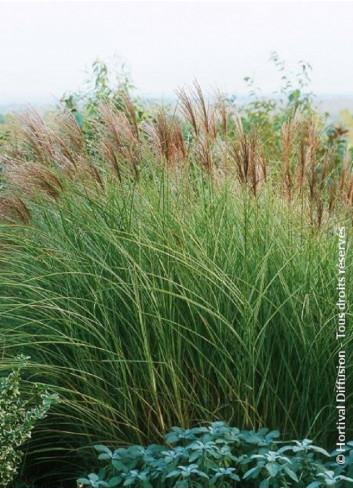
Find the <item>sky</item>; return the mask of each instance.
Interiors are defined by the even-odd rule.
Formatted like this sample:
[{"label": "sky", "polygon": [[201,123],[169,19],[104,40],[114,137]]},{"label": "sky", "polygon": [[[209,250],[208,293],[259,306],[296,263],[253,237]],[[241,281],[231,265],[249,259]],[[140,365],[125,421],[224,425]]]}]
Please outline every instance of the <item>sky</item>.
[{"label": "sky", "polygon": [[195,77],[204,88],[218,88],[229,93],[242,93],[245,89],[244,76],[252,76],[266,94],[279,88],[279,76],[269,60],[272,51],[277,51],[287,63],[289,69],[296,70],[298,60],[305,60],[312,65],[312,90],[320,94],[353,95],[353,2],[327,1],[260,2],[250,1],[181,1],[177,2],[129,1],[20,1],[0,1],[0,105],[19,103],[40,103],[58,98],[66,91],[79,89],[86,77],[87,70],[96,57],[111,62],[115,58],[125,63],[140,94],[152,97],[171,97],[177,87],[191,84]]}]

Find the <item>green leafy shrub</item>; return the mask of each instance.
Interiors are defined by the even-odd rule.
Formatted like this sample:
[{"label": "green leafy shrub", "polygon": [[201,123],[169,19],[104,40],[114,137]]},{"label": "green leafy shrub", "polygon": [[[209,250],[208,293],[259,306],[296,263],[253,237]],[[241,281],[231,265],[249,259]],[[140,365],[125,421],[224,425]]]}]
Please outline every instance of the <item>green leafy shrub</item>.
[{"label": "green leafy shrub", "polygon": [[26,361],[29,357],[21,356],[17,357],[18,365],[8,376],[0,379],[0,487],[6,487],[13,479],[17,472],[23,456],[23,452],[17,449],[27,441],[31,436],[31,434],[37,422],[45,417],[53,402],[57,401],[57,395],[49,393],[38,386],[32,386],[30,396],[24,396],[21,390],[21,371],[26,365]]},{"label": "green leafy shrub", "polygon": [[311,440],[295,441],[288,443],[279,441],[280,434],[277,430],[271,431],[265,428],[257,431],[242,431],[237,428],[227,426],[224,422],[214,422],[206,427],[198,427],[184,430],[175,426],[165,437],[166,445],[132,446],[112,451],[104,445],[95,445],[99,460],[104,461],[104,466],[96,473],[90,473],[87,477],[78,479],[79,487],[202,487],[304,487],[353,487],[345,484],[353,482],[353,478],[346,475],[352,462],[353,442],[349,442],[347,448],[350,453],[346,458],[346,463],[342,466],[332,461],[336,453],[329,454],[326,450],[313,444]]}]

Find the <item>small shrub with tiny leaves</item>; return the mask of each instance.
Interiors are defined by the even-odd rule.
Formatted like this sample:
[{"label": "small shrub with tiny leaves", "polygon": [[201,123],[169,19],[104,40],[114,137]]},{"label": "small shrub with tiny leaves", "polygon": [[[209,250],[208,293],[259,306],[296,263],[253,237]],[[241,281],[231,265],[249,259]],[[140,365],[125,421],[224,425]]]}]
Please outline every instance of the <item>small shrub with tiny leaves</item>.
[{"label": "small shrub with tiny leaves", "polygon": [[43,387],[37,386],[31,387],[31,391],[28,395],[24,395],[21,390],[21,371],[26,366],[26,362],[29,358],[22,355],[16,358],[17,366],[8,376],[0,379],[0,487],[7,487],[13,480],[18,471],[18,468],[22,460],[23,452],[18,448],[31,437],[31,433],[37,422],[45,417],[53,402],[57,402],[57,395],[48,393]]},{"label": "small shrub with tiny leaves", "polygon": [[220,487],[224,488],[239,487],[308,487],[312,488],[329,487],[353,487],[353,442],[349,442],[344,453],[344,464],[338,465],[336,461],[337,452],[329,453],[309,440],[285,442],[279,439],[280,434],[277,430],[271,431],[265,428],[257,431],[242,431],[218,420],[209,425],[187,429],[173,427],[165,437],[165,445],[158,445],[121,447],[113,451],[104,445],[95,445],[95,449],[103,466],[97,471],[77,480],[79,487],[126,487],[130,488],[143,487]]}]

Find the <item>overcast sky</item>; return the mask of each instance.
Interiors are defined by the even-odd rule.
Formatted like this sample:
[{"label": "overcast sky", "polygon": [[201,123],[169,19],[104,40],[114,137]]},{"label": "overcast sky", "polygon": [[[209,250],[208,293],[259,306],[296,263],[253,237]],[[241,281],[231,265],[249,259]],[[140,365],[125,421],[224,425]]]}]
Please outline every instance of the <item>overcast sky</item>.
[{"label": "overcast sky", "polygon": [[85,71],[95,58],[110,59],[116,54],[126,62],[136,86],[142,94],[153,96],[170,96],[177,87],[191,82],[196,77],[205,88],[215,86],[232,93],[244,92],[243,76],[254,76],[264,92],[270,92],[278,88],[278,76],[269,61],[271,51],[275,50],[288,61],[289,67],[294,69],[296,61],[304,59],[313,65],[312,89],[319,93],[353,95],[353,2],[309,2],[305,1],[289,2],[199,2],[134,2],[75,1],[67,2],[45,1],[11,1],[0,1],[0,104],[37,102],[60,96],[64,91],[78,88],[85,77]]}]

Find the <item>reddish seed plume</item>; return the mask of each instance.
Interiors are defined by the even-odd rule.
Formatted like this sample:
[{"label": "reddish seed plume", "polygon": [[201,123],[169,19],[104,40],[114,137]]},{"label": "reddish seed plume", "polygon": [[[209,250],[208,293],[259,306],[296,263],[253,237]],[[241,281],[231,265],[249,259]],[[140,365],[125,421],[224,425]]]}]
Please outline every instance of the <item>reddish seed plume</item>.
[{"label": "reddish seed plume", "polygon": [[[322,226],[328,213],[340,206],[347,208],[353,205],[353,182],[350,153],[346,155],[340,167],[337,163],[337,155],[327,148],[320,132],[320,125],[314,116],[295,114],[283,124],[279,138],[269,140],[262,127],[234,115],[235,109],[228,104],[223,96],[216,97],[214,103],[207,100],[199,84],[195,82],[191,90],[179,89],[177,112],[162,108],[142,118],[135,103],[127,93],[122,94],[120,107],[108,102],[102,104],[83,130],[77,122],[73,113],[63,107],[44,119],[37,111],[29,110],[14,118],[11,130],[11,137],[3,145],[0,157],[6,188],[1,206],[3,215],[7,214],[23,222],[28,222],[30,214],[26,199],[33,199],[38,193],[56,199],[65,191],[67,179],[92,190],[104,189],[107,181],[114,181],[118,184],[140,178],[141,172],[148,171],[152,160],[159,166],[164,165],[175,174],[181,174],[180,169],[186,173],[196,166],[210,175],[215,183],[221,182],[230,175],[236,175],[235,189],[242,185],[258,198],[264,185],[274,191],[278,188],[292,202],[299,196],[309,204],[312,222]],[[22,200],[11,200],[14,188]],[[268,148],[276,148],[273,155]]]}]

